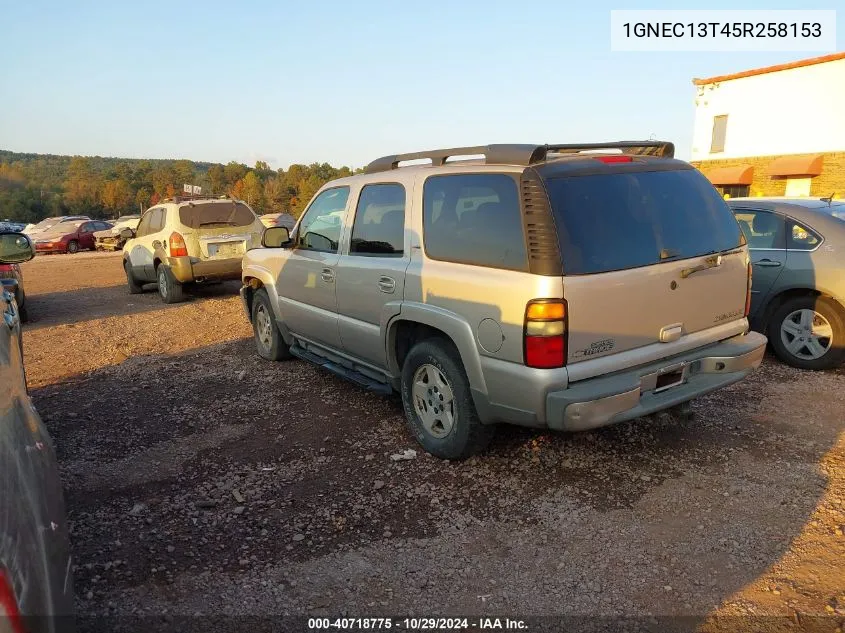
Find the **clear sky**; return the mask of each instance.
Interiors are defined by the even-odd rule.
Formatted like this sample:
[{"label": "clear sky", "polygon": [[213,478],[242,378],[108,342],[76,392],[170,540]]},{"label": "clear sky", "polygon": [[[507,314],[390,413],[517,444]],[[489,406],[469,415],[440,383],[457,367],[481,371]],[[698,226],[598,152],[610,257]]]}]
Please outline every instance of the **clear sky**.
[{"label": "clear sky", "polygon": [[[689,157],[693,120],[693,79],[815,56],[822,53],[614,53],[610,51],[610,9],[737,8],[733,2],[716,0],[699,3],[624,0],[577,2],[535,0],[321,1],[186,2],[154,0],[47,2],[39,0],[0,0],[0,148],[25,152],[246,162],[266,159],[274,168],[316,161],[361,166],[380,155],[438,147],[503,142],[574,142],[655,137],[675,141],[681,158]],[[812,9],[838,8],[839,50],[845,33],[845,7],[840,0],[816,0]],[[741,9],[801,8],[801,2],[747,0]]]}]

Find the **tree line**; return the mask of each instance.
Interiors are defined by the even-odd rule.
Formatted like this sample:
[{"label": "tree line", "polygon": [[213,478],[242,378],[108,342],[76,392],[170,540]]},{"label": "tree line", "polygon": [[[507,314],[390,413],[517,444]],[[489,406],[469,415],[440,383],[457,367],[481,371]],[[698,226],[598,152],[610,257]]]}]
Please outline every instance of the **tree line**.
[{"label": "tree line", "polygon": [[83,214],[95,218],[113,218],[130,213],[138,213],[163,199],[181,194],[184,184],[199,185],[203,194],[215,196],[226,195],[246,201],[258,214],[286,212],[298,217],[316,191],[329,180],[353,174],[349,167],[335,168],[327,163],[306,165],[294,164],[287,169],[272,170],[266,162],[258,161],[253,168],[234,161],[227,164],[196,162],[188,160],[159,160],[25,154],[0,150],[0,219],[31,223],[50,216]]}]

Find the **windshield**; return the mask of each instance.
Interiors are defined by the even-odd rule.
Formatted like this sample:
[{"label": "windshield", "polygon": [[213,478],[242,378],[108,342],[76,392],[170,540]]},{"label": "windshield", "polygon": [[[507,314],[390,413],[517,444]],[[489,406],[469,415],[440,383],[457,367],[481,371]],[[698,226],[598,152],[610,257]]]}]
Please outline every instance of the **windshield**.
[{"label": "windshield", "polygon": [[742,238],[738,224],[725,202],[701,173],[695,169],[646,172],[619,172],[608,174],[552,178],[546,181],[557,226],[565,273],[569,275],[588,274],[633,268],[726,251],[740,246]]},{"label": "windshield", "polygon": [[256,216],[247,205],[241,202],[215,202],[213,203],[187,204],[179,208],[180,222],[184,225],[195,229],[204,228],[243,227],[249,226],[255,222]]}]

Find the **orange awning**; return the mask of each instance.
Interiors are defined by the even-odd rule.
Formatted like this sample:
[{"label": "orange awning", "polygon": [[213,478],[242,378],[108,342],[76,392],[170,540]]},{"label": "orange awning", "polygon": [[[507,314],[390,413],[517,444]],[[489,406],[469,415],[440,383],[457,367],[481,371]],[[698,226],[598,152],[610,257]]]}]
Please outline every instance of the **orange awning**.
[{"label": "orange awning", "polygon": [[798,176],[817,176],[821,174],[822,170],[823,155],[796,156],[791,156],[779,158],[772,162],[769,167],[769,175],[773,177]]},{"label": "orange awning", "polygon": [[706,172],[706,176],[711,183],[715,185],[751,185],[753,176],[753,166],[749,165],[737,165],[739,166],[719,168]]}]

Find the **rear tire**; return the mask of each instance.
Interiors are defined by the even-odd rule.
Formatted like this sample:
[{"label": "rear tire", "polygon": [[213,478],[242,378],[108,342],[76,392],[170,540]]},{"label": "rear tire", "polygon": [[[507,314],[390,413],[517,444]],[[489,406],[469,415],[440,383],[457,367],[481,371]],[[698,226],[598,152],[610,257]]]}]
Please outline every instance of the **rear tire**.
[{"label": "rear tire", "polygon": [[76,254],[79,250],[79,245],[78,241],[74,240],[71,240],[68,244],[67,249],[67,253],[72,254]]},{"label": "rear tire", "polygon": [[401,380],[401,395],[408,425],[412,433],[423,448],[434,456],[450,460],[461,460],[483,451],[489,444],[495,433],[495,426],[482,424],[478,417],[472,397],[468,379],[457,351],[451,342],[440,338],[432,338],[416,344],[409,352],[404,362]]},{"label": "rear tire", "polygon": [[284,340],[275,321],[273,310],[266,289],[260,288],[253,295],[251,315],[255,342],[258,353],[264,359],[275,361],[286,360],[292,357],[289,347]]},{"label": "rear tire", "polygon": [[135,279],[131,271],[131,268],[128,262],[124,262],[124,268],[127,280],[128,289],[130,294],[141,294],[143,290],[142,284],[138,283]]},{"label": "rear tire", "polygon": [[160,264],[156,270],[159,294],[164,304],[171,304],[180,302],[184,300],[184,295],[182,285],[176,280],[168,266],[164,264]]},{"label": "rear tire", "polygon": [[776,355],[784,362],[796,368],[811,370],[824,370],[839,367],[845,360],[845,316],[841,307],[832,301],[821,297],[795,297],[787,301],[775,310],[769,323],[768,338]]}]

